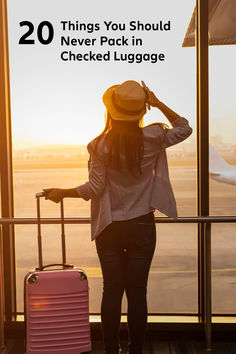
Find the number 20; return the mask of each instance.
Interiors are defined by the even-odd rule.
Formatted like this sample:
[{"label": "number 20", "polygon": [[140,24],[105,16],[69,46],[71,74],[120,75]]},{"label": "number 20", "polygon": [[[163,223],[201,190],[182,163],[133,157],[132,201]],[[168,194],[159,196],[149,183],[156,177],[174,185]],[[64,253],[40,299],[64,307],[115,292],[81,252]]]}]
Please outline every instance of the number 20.
[{"label": "number 20", "polygon": [[[54,29],[51,23],[47,21],[43,21],[38,25],[37,32],[37,36],[40,43],[44,45],[50,44],[52,42],[54,35]],[[20,27],[24,26],[28,26],[28,30],[21,38],[20,37],[19,44],[34,44],[36,40],[32,39],[27,39],[34,31],[34,25],[29,21],[23,21],[21,22],[20,23]],[[43,38],[42,31],[43,33],[43,28],[46,26],[48,29],[48,37],[47,39]]]}]

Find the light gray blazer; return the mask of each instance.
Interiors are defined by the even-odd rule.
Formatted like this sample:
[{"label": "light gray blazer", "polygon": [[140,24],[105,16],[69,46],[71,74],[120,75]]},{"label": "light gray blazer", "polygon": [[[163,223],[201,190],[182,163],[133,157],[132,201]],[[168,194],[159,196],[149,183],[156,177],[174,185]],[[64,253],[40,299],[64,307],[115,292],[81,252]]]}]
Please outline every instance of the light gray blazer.
[{"label": "light gray blazer", "polygon": [[172,129],[164,129],[160,124],[156,123],[147,126],[143,128],[144,146],[144,153],[141,163],[142,175],[136,179],[129,173],[122,172],[109,168],[105,162],[105,157],[108,151],[103,138],[99,142],[97,154],[93,153],[96,140],[92,140],[87,147],[90,156],[88,164],[89,172],[89,180],[76,188],[78,196],[86,200],[91,199],[91,237],[93,241],[112,221],[119,220],[128,220],[145,214],[156,209],[162,213],[170,217],[177,217],[177,213],[176,202],[169,177],[169,175],[166,152],[166,148],[182,141],[191,135],[192,131],[187,119],[180,117],[172,123]]}]

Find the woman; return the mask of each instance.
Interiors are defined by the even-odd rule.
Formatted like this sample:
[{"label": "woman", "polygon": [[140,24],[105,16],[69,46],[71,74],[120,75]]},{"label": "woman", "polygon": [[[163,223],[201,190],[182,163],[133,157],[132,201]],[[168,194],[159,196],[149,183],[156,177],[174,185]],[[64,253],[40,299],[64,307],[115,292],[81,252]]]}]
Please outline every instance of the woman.
[{"label": "woman", "polygon": [[[88,144],[89,160],[89,181],[82,185],[71,189],[61,189],[57,188],[45,189],[47,199],[57,202],[66,197],[80,197],[86,200],[91,199],[91,225],[92,239],[95,239],[97,251],[101,265],[104,283],[101,310],[101,314],[105,348],[105,353],[118,353],[120,349],[119,342],[119,331],[123,293],[126,292],[128,304],[129,354],[142,354],[147,318],[147,303],[146,296],[148,275],[156,243],[156,231],[153,212],[156,209],[169,216],[176,217],[177,213],[175,199],[170,183],[165,149],[184,140],[192,133],[192,129],[185,118],[181,117],[160,101],[142,82],[143,87],[135,81],[130,80],[118,85],[111,86],[103,95],[103,101],[106,107],[106,125],[103,132],[96,138]],[[171,130],[166,124],[156,123],[142,128],[142,118],[150,106],[160,109],[173,126]]]}]

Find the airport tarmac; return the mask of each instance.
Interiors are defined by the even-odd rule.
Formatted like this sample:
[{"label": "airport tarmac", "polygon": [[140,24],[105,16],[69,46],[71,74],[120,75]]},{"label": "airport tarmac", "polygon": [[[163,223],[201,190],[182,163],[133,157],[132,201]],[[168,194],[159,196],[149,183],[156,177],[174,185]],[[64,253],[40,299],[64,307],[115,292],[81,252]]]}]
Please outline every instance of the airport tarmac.
[{"label": "airport tarmac", "polygon": [[[157,245],[150,273],[148,288],[149,313],[197,313],[197,224],[157,224]],[[213,313],[236,313],[236,302],[235,298],[236,284],[236,240],[235,236],[236,224],[212,224],[212,267]],[[71,188],[86,182],[88,174],[85,168],[79,169],[60,169],[16,170],[14,174],[15,212],[15,217],[36,217],[36,203],[34,195],[44,188],[56,187]],[[66,225],[67,261],[84,269],[88,275],[90,291],[90,313],[99,313],[102,291],[102,277],[94,242],[90,242],[90,225]],[[17,225],[15,229],[16,239],[17,275],[17,291],[18,311],[23,311],[23,280],[26,273],[37,265],[37,225]],[[169,169],[173,189],[176,199],[179,216],[195,216],[197,212],[197,199],[196,168],[192,166],[177,166]],[[210,180],[210,215],[236,215],[236,186],[225,184]],[[44,264],[60,262],[60,225],[42,225]],[[80,199],[65,199],[65,217],[89,216],[90,203]],[[42,217],[59,217],[59,205],[42,199]],[[126,312],[126,303],[124,299],[123,311]],[[159,216],[165,216],[160,213],[155,214]]]}]

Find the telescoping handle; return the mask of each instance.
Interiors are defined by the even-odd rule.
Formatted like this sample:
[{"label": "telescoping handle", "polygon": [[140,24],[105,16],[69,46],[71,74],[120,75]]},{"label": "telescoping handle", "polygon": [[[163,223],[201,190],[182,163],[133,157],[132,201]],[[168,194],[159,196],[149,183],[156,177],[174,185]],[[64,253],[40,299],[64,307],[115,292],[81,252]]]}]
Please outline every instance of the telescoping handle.
[{"label": "telescoping handle", "polygon": [[[42,240],[41,229],[40,202],[40,198],[46,196],[46,192],[40,192],[35,194],[35,196],[37,200],[37,211],[38,239],[38,248],[39,266],[38,270],[43,270],[43,266],[42,247]],[[61,234],[62,254],[62,266],[69,267],[66,263],[66,251],[65,236],[64,217],[64,207],[63,198],[60,203],[61,217]]]}]

